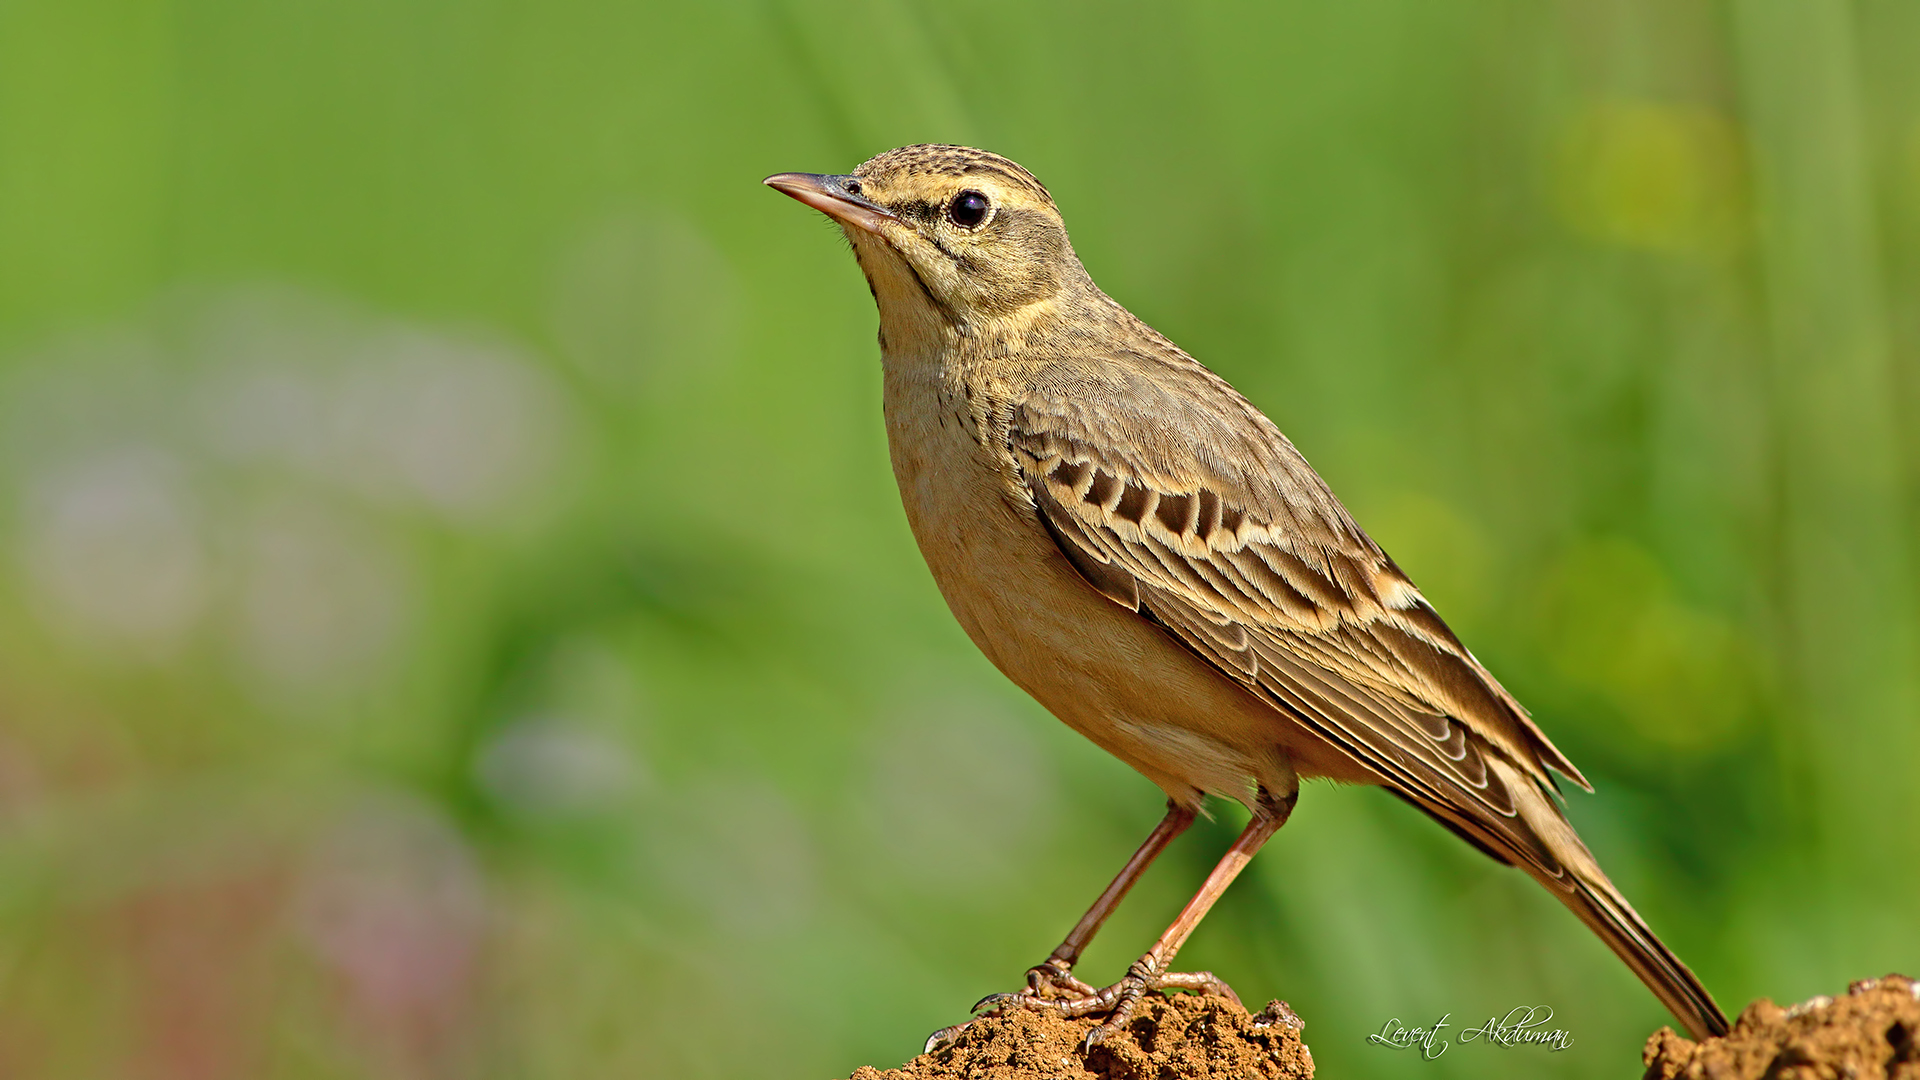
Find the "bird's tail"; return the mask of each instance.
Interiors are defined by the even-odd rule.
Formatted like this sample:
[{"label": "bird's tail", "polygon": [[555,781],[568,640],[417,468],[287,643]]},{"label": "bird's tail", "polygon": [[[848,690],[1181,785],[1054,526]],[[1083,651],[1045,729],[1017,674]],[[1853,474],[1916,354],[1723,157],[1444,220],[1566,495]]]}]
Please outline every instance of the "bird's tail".
[{"label": "bird's tail", "polygon": [[[1518,814],[1546,851],[1518,853],[1511,860],[1549,889],[1613,950],[1686,1027],[1695,1039],[1726,1034],[1730,1024],[1699,979],[1657,936],[1610,881],[1547,794],[1541,788],[1502,761],[1497,766],[1513,795]],[[1542,861],[1537,854],[1552,856]]]}]

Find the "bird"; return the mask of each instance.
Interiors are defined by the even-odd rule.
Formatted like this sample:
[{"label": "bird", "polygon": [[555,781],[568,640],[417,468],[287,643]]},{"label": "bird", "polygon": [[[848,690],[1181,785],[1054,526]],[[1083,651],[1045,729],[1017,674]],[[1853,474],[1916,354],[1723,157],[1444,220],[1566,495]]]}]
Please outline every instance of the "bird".
[{"label": "bird", "polygon": [[[1152,781],[1168,796],[1165,816],[1058,947],[1027,973],[1024,989],[983,998],[976,1015],[1027,1006],[1067,1016],[1105,1016],[1082,1044],[1088,1050],[1126,1026],[1146,992],[1182,990],[1238,997],[1212,973],[1171,971],[1174,955],[1241,869],[1290,816],[1303,778],[1382,786],[1495,860],[1524,870],[1599,936],[1697,1039],[1727,1032],[1727,1019],[1703,984],[1620,894],[1563,815],[1556,775],[1591,793],[1593,787],[1448,626],[1409,577],[1360,526],[1279,427],[1228,383],[1098,288],[1076,255],[1053,195],[1031,172],[1006,157],[966,146],[923,144],[887,150],[845,174],[778,173],[762,182],[833,219],[850,245],[877,305],[885,429],[906,518],[939,591],[969,638],[1003,674],[1063,722]],[[1114,984],[1096,989],[1072,973],[1084,949],[1150,863],[1194,821],[1208,796],[1238,800],[1251,819],[1165,933]],[[965,1024],[934,1032],[929,1049],[954,1038]]]}]

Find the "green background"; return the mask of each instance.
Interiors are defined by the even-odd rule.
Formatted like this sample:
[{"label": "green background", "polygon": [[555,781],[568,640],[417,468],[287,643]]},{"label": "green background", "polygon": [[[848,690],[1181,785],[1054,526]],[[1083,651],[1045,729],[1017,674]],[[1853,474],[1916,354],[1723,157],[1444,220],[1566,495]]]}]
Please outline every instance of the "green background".
[{"label": "green background", "polygon": [[[840,171],[900,143],[955,140],[1007,153],[1050,184],[1096,281],[1266,409],[1599,789],[1568,810],[1615,880],[1728,1007],[1842,991],[1847,980],[1920,967],[1920,711],[1915,576],[1920,404],[1920,8],[1904,0],[1437,4],[1408,0],[1171,5],[369,0],[0,0],[0,1073],[10,1077],[824,1077],[895,1062],[1044,956],[1161,812],[1158,792],[1042,713],[987,665],[947,615],[907,532],[885,459],[871,300],[833,227],[758,183],[775,170]],[[1300,1010],[1323,1076],[1629,1076],[1663,1009],[1568,912],[1381,792],[1317,785],[1181,957]],[[1243,819],[1227,805],[1156,867],[1090,953],[1083,973],[1107,981],[1152,940]],[[1386,1021],[1468,1023],[1540,1002],[1575,1036],[1566,1053],[1456,1045],[1435,1063],[1364,1043]]]}]

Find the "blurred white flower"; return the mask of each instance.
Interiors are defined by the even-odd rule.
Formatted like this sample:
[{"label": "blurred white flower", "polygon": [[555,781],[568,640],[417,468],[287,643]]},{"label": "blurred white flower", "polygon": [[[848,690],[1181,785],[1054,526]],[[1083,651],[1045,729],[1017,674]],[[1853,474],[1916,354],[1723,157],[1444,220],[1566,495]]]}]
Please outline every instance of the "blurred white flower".
[{"label": "blurred white flower", "polygon": [[27,583],[52,623],[91,645],[130,645],[162,654],[181,643],[208,602],[210,572],[201,534],[203,526],[178,460],[149,445],[106,449],[80,460],[50,463],[28,471],[19,522],[21,561]]},{"label": "blurred white flower", "polygon": [[486,741],[475,764],[478,780],[487,793],[511,810],[537,817],[560,817],[584,815],[617,807],[642,787],[645,778],[632,751],[608,733],[564,716],[532,716],[508,724]]},{"label": "blurred white flower", "polygon": [[546,378],[506,347],[401,328],[372,339],[343,380],[338,400],[337,458],[346,479],[370,492],[414,500],[449,515],[475,517],[505,508],[533,480],[547,473],[558,439],[555,395]]},{"label": "blurred white flower", "polygon": [[554,468],[564,433],[560,392],[551,379],[509,345],[475,336],[407,324],[371,322],[342,328],[338,316],[271,293],[230,301],[201,333],[211,365],[197,391],[213,449],[242,465],[280,465],[382,503],[417,506],[460,521],[499,518],[520,507]]},{"label": "blurred white flower", "polygon": [[407,533],[427,519],[458,530],[525,528],[557,504],[567,424],[565,390],[522,351],[487,335],[375,316],[322,294],[291,288],[254,286],[183,296],[121,326],[77,332],[9,362],[0,403],[0,548],[9,548],[40,618],[70,639],[104,653],[167,659],[211,621],[226,629],[246,678],[289,699],[360,687],[400,665],[420,572],[405,555]]},{"label": "blurred white flower", "polygon": [[320,504],[288,501],[268,505],[245,522],[239,533],[235,564],[238,592],[234,631],[239,651],[252,672],[287,690],[345,689],[364,682],[379,669],[399,638],[410,606],[410,577],[380,536]]}]

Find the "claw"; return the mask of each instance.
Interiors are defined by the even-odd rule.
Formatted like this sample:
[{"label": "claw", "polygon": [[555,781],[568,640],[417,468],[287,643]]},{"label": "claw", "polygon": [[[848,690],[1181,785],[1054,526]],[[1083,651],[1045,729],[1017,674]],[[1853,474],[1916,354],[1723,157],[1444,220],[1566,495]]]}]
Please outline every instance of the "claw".
[{"label": "claw", "polygon": [[937,1030],[930,1035],[926,1041],[922,1053],[931,1053],[955,1042],[960,1034],[971,1024],[969,1022],[947,1027]]},{"label": "claw", "polygon": [[1051,958],[1027,971],[1028,995],[1042,998],[1052,996],[1086,997],[1097,993],[1095,988],[1072,975],[1071,968],[1057,959]]},{"label": "claw", "polygon": [[980,1014],[983,1010],[996,1011],[1007,1006],[1027,1000],[1027,995],[1020,993],[999,992],[987,995],[975,1003],[969,1011],[975,1014]]},{"label": "claw", "polygon": [[[1087,1034],[1078,1046],[1083,1055],[1128,1025],[1140,1000],[1150,991],[1181,990],[1224,997],[1239,1005],[1241,1000],[1229,985],[1210,972],[1180,972],[1157,974],[1149,956],[1135,962],[1120,981],[1098,990],[1073,977],[1068,969],[1051,960],[1028,970],[1028,987],[1023,991],[988,994],[971,1007],[977,1018],[1015,1008],[1037,1008],[1068,1019],[1105,1013],[1107,1019]],[[971,1022],[937,1030],[927,1041],[924,1053],[950,1045]]]}]

